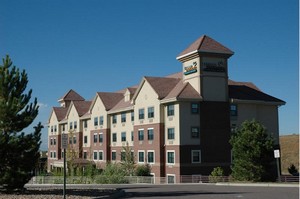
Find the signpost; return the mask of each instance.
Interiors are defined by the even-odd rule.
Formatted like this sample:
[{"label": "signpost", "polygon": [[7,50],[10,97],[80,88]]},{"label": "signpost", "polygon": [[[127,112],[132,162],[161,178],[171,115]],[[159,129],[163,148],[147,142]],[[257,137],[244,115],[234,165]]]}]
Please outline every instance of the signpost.
[{"label": "signpost", "polygon": [[62,134],[61,137],[61,144],[62,142],[61,146],[63,150],[63,155],[64,161],[63,165],[64,177],[63,194],[63,198],[66,199],[66,150],[68,143],[68,134]]},{"label": "signpost", "polygon": [[277,166],[278,181],[279,182],[281,182],[280,176],[279,161],[280,155],[280,151],[281,150],[277,149],[275,150],[274,151],[274,156],[276,160]]}]

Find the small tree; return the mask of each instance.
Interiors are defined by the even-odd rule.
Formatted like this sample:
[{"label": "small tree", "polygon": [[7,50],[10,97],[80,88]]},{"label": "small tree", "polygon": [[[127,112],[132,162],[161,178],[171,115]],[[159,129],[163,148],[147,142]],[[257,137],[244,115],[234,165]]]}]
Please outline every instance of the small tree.
[{"label": "small tree", "polygon": [[299,175],[299,173],[295,165],[293,164],[291,164],[288,169],[288,172],[292,175],[297,176],[295,175]]},{"label": "small tree", "polygon": [[274,176],[271,172],[271,164],[273,160],[273,146],[274,140],[267,133],[265,127],[255,120],[242,122],[242,124],[231,137],[230,142],[232,146],[233,158],[232,175],[235,180],[244,181],[259,181],[274,180]]},{"label": "small tree", "polygon": [[121,164],[127,176],[133,175],[135,167],[134,156],[131,150],[131,146],[130,148],[128,143],[127,141],[126,146],[121,147],[123,148],[123,153],[121,153],[121,160],[122,160]]},{"label": "small tree", "polygon": [[216,167],[216,169],[215,167],[209,176],[209,181],[215,183],[215,182],[219,182],[223,180],[222,179],[224,175],[224,170],[220,167]]},{"label": "small tree", "polygon": [[138,165],[135,170],[135,175],[138,176],[150,176],[151,168],[149,164],[144,164],[146,165]]},{"label": "small tree", "polygon": [[12,62],[8,55],[3,61],[3,65],[0,65],[0,161],[0,185],[6,185],[6,189],[9,191],[15,189],[22,189],[24,185],[31,179],[31,173],[34,169],[40,155],[39,153],[41,130],[43,127],[40,123],[34,128],[34,132],[30,134],[25,134],[22,130],[31,124],[38,114],[38,110],[37,99],[35,98],[34,102],[30,103],[32,90],[29,90],[27,94],[25,92],[27,86],[28,80],[25,70],[21,72],[16,66],[12,66]]}]

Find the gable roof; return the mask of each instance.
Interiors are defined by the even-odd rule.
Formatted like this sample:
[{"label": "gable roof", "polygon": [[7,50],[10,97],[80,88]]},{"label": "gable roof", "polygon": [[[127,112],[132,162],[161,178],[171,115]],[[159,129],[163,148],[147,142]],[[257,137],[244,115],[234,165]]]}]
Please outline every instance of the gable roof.
[{"label": "gable roof", "polygon": [[53,112],[54,112],[56,116],[58,121],[60,121],[64,119],[68,110],[68,108],[62,107],[53,107]]},{"label": "gable roof", "polygon": [[181,79],[175,78],[157,77],[144,77],[144,78],[151,86],[157,94],[158,95],[158,99],[162,99],[167,96],[172,89],[177,85],[180,80]]},{"label": "gable roof", "polygon": [[62,101],[84,101],[85,99],[76,92],[74,90],[70,89],[67,93],[58,100],[59,102]]},{"label": "gable roof", "polygon": [[107,111],[114,107],[124,96],[124,94],[122,93],[105,92],[97,92],[97,94],[103,103],[104,106]]},{"label": "gable roof", "polygon": [[184,81],[179,81],[178,83],[172,90],[164,99],[173,99],[175,98],[180,100],[187,99],[191,99],[202,100],[202,98],[198,92],[187,82],[187,83],[182,82]]},{"label": "gable roof", "polygon": [[204,35],[200,37],[195,41],[188,47],[179,54],[176,59],[179,59],[186,56],[190,54],[197,53],[209,53],[226,54],[231,56],[235,53],[228,48],[211,38],[205,35]]},{"label": "gable roof", "polygon": [[73,101],[74,106],[79,116],[80,117],[87,113],[92,102],[90,101]]}]

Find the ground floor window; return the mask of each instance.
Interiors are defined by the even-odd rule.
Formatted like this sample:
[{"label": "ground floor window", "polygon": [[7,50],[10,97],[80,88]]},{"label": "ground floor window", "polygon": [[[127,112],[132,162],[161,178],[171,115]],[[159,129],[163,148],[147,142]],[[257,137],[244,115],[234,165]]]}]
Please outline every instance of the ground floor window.
[{"label": "ground floor window", "polygon": [[192,163],[201,163],[201,150],[192,150],[191,153],[192,159]]},{"label": "ground floor window", "polygon": [[111,158],[114,162],[116,159],[116,151],[112,151],[112,155]]},{"label": "ground floor window", "polygon": [[171,174],[167,174],[167,183],[170,184],[174,184],[175,182],[175,175]]}]

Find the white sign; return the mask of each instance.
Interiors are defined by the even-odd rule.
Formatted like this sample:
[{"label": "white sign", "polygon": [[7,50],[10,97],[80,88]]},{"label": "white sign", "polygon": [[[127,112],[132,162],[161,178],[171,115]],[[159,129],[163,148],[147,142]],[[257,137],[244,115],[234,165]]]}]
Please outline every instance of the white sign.
[{"label": "white sign", "polygon": [[61,145],[62,149],[67,149],[68,143],[68,135],[66,134],[62,134],[61,137]]},{"label": "white sign", "polygon": [[278,149],[276,150],[274,150],[274,157],[276,158],[280,158],[280,150]]}]

